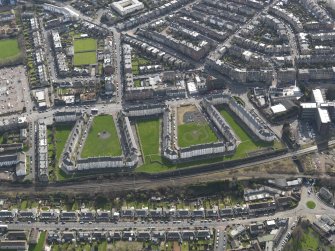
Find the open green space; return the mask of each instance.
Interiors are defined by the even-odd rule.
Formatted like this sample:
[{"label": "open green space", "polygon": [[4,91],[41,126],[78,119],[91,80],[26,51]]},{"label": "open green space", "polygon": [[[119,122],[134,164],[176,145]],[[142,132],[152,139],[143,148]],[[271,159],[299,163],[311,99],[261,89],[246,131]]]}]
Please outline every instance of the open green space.
[{"label": "open green space", "polygon": [[112,116],[108,115],[102,115],[94,118],[85,143],[81,155],[82,158],[94,157],[103,156],[120,156],[122,153],[122,151],[119,138],[117,133],[115,124]]},{"label": "open green space", "polygon": [[74,243],[70,243],[56,244],[52,245],[51,250],[54,251],[89,251],[93,250],[100,251],[107,251],[107,241],[102,241],[104,242],[96,243],[98,242],[88,243],[84,243],[80,242],[75,244]]},{"label": "open green space", "polygon": [[334,251],[335,247],[331,245],[328,245],[321,240],[321,236],[316,232],[309,226],[298,225],[292,234],[292,238],[290,240],[285,246],[283,250],[286,251],[296,250],[299,251],[315,251],[319,250],[330,251]]},{"label": "open green space", "polygon": [[75,53],[74,55],[73,62],[74,66],[88,65],[92,64],[96,64],[97,62],[97,56],[95,51],[91,51],[93,52],[87,52]]},{"label": "open green space", "polygon": [[219,110],[221,114],[230,126],[238,138],[239,138],[241,142],[238,146],[236,152],[233,156],[232,156],[227,159],[234,159],[247,157],[249,152],[251,152],[259,150],[265,147],[281,148],[281,143],[277,141],[271,143],[267,142],[259,141],[255,141],[238,122],[226,109],[222,108],[219,109]]},{"label": "open green space", "polygon": [[159,155],[159,148],[160,126],[160,121],[157,117],[156,119],[144,120],[138,121],[137,124],[137,128],[139,136],[141,142],[141,146],[143,153],[144,156],[157,155]]},{"label": "open green space", "polygon": [[74,47],[74,52],[76,53],[81,52],[96,51],[97,47],[97,42],[95,39],[91,38],[84,38],[80,39],[74,39],[73,45]]},{"label": "open green space", "polygon": [[183,168],[192,166],[202,164],[212,163],[221,161],[224,159],[221,157],[212,159],[198,160],[193,162],[187,163],[173,164],[161,156],[159,151],[160,147],[160,130],[161,122],[158,117],[153,119],[141,120],[136,122],[137,133],[139,138],[143,156],[144,156],[144,164],[135,169],[138,172],[143,172],[154,173],[161,172],[178,168]]},{"label": "open green space", "polygon": [[29,251],[42,251],[44,250],[44,246],[46,237],[46,232],[44,231],[40,233],[40,236],[37,244],[33,245],[30,245],[29,247]]},{"label": "open green space", "polygon": [[307,203],[306,204],[309,209],[314,209],[316,207],[316,203],[313,201],[307,201]]},{"label": "open green space", "polygon": [[4,40],[0,40],[0,59],[6,59],[13,58],[19,55],[20,54],[20,50],[18,40],[16,39],[2,39]]},{"label": "open green space", "polygon": [[56,125],[55,135],[56,151],[56,165],[58,165],[61,154],[65,146],[67,140],[72,130],[73,126],[74,125]]},{"label": "open green space", "polygon": [[180,125],[178,125],[178,146],[181,147],[188,147],[194,145],[209,143],[215,142],[218,141],[218,140],[215,134],[206,122],[200,123],[194,122],[190,122],[192,123],[187,123]]}]

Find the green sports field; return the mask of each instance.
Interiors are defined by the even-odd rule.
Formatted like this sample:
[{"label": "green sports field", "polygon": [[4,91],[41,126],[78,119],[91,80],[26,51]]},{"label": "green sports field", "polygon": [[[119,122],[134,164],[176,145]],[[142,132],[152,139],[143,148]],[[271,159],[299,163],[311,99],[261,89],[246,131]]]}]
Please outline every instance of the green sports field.
[{"label": "green sports field", "polygon": [[4,40],[0,40],[0,59],[7,59],[18,56],[20,54],[20,50],[19,45],[17,39],[2,39]]},{"label": "green sports field", "polygon": [[198,122],[190,122],[192,123],[187,123],[180,125],[178,125],[178,146],[181,147],[188,147],[194,145],[216,142],[218,141],[218,140],[215,134],[206,122],[196,123]]},{"label": "green sports field", "polygon": [[74,56],[73,62],[74,66],[88,65],[92,64],[96,64],[97,60],[97,56],[95,51],[93,52],[87,52],[75,53]]},{"label": "green sports field", "polygon": [[81,52],[96,51],[97,47],[97,42],[95,39],[91,38],[85,38],[81,39],[74,39],[73,45],[74,47],[74,52],[76,53]]},{"label": "green sports field", "polygon": [[122,153],[122,151],[119,138],[117,133],[115,124],[112,116],[108,115],[102,115],[94,118],[92,125],[89,132],[81,154],[82,158],[94,157],[103,156],[120,156]]}]

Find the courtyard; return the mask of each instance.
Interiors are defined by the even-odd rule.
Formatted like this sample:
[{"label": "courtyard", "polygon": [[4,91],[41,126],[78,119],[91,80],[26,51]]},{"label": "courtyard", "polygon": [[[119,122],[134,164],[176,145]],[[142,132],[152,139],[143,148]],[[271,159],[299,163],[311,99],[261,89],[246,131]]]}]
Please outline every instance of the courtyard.
[{"label": "courtyard", "polygon": [[110,115],[101,115],[94,118],[86,140],[82,150],[81,157],[84,158],[104,156],[121,156],[122,152],[121,146],[116,127],[113,117]]},{"label": "courtyard", "polygon": [[218,139],[211,127],[209,125],[204,115],[199,111],[197,107],[193,105],[185,106],[178,107],[177,112],[178,140],[178,147],[188,147],[194,145],[210,143],[217,142]]}]

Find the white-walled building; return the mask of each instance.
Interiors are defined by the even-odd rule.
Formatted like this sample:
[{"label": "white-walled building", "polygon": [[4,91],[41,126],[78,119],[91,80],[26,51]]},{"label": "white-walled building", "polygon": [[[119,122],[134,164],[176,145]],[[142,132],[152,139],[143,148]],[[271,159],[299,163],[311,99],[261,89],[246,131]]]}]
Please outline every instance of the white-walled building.
[{"label": "white-walled building", "polygon": [[141,2],[137,0],[120,0],[122,1],[114,2],[112,3],[112,7],[116,12],[122,16],[124,16],[133,12],[140,10],[144,8],[144,4]]}]

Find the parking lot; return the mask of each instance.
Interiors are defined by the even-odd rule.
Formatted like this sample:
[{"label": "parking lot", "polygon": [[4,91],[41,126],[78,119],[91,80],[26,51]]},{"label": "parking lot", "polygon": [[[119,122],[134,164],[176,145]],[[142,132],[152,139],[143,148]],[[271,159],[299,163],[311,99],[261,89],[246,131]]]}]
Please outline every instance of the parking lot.
[{"label": "parking lot", "polygon": [[0,115],[3,115],[22,111],[25,104],[25,92],[29,96],[28,82],[23,66],[18,66],[20,67],[16,67],[0,69]]}]

